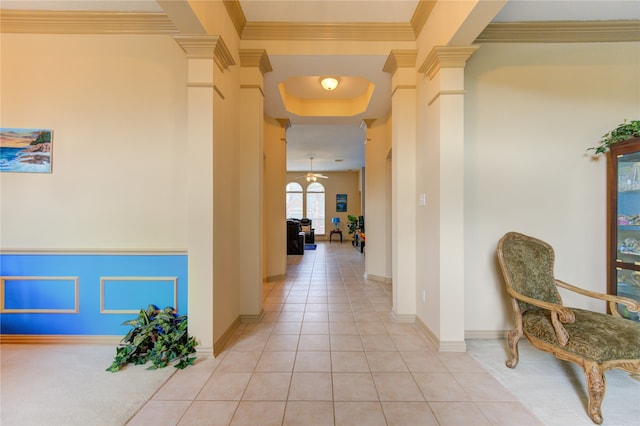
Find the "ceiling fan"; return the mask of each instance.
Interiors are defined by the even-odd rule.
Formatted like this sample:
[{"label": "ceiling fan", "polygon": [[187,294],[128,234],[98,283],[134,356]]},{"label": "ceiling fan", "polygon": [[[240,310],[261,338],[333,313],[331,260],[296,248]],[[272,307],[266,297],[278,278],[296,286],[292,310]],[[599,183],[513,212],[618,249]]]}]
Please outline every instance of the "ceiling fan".
[{"label": "ceiling fan", "polygon": [[308,182],[313,182],[317,181],[318,178],[327,179],[329,177],[322,174],[317,173],[313,173],[313,161],[314,157],[310,157],[310,170],[307,174],[302,176],[296,177],[296,179],[300,179],[304,178]]}]

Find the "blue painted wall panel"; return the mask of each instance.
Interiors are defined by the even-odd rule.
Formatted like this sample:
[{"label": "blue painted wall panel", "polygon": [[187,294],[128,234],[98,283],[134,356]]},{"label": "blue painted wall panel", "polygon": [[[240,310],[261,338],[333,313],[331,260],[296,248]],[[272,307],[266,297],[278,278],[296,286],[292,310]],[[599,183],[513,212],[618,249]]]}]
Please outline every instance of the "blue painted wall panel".
[{"label": "blue painted wall panel", "polygon": [[[188,279],[187,274],[187,255],[133,255],[1,254],[0,259],[0,276],[5,277],[78,277],[79,287],[79,311],[75,313],[0,313],[0,334],[56,334],[79,335],[124,335],[130,328],[121,324],[125,321],[136,317],[135,313],[101,313],[101,279],[104,279],[104,310],[138,310],[152,304],[171,302],[173,306],[174,292],[174,279],[177,284],[177,308],[180,314],[187,314]],[[5,280],[4,297],[4,309],[72,309],[73,280],[21,280],[13,278]],[[135,277],[140,279],[114,280],[122,277]]]},{"label": "blue painted wall panel", "polygon": [[4,295],[4,308],[14,310],[32,310],[36,309],[61,310],[75,310],[76,287],[74,279],[54,280],[46,278],[35,279],[29,279],[13,278],[5,280]]}]

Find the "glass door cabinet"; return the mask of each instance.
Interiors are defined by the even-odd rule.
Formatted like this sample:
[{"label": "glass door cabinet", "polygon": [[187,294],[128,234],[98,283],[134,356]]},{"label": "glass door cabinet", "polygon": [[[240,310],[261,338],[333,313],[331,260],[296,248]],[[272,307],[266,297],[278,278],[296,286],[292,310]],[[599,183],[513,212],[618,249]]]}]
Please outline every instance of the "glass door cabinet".
[{"label": "glass door cabinet", "polygon": [[[608,234],[609,245],[608,254],[608,274],[609,282],[608,289],[609,293],[631,298],[640,302],[640,137],[612,144],[610,150],[608,158],[608,221],[609,225]],[[636,321],[640,321],[639,313],[632,313],[622,306],[618,306],[619,311],[623,317]]]}]

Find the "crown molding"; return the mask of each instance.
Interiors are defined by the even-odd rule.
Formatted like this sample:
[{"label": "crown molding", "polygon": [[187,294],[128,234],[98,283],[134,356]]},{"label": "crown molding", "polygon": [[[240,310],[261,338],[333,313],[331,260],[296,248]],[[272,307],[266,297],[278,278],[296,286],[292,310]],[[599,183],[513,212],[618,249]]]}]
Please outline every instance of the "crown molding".
[{"label": "crown molding", "polygon": [[83,12],[39,11],[7,10],[0,10],[0,33],[65,34],[178,34],[178,29],[164,13],[121,12]]},{"label": "crown molding", "polygon": [[392,50],[389,55],[383,67],[383,71],[392,74],[394,74],[398,68],[415,68],[416,64],[417,54],[417,50]]},{"label": "crown molding", "polygon": [[174,40],[180,45],[187,55],[188,59],[214,59],[219,68],[223,71],[231,66],[236,64],[222,37],[213,35],[204,36],[200,35],[192,36],[174,35]]},{"label": "crown molding", "polygon": [[590,42],[619,42],[640,41],[640,20],[617,20],[615,21],[561,21],[537,22],[493,23],[488,25],[481,34],[477,37],[476,42],[487,43],[555,43]]},{"label": "crown molding", "polygon": [[257,67],[261,72],[263,76],[265,73],[273,71],[268,55],[264,49],[242,49],[239,51],[240,59],[240,67]]},{"label": "crown molding", "polygon": [[442,46],[437,46],[432,49],[421,66],[418,71],[427,75],[431,79],[436,75],[441,68],[462,68],[465,66],[467,59],[481,46],[475,45],[471,46],[454,46],[450,47]]},{"label": "crown molding", "polygon": [[296,23],[248,22],[245,26],[241,36],[242,40],[293,40],[342,41],[415,41],[414,33],[410,24],[382,23]]},{"label": "crown molding", "polygon": [[422,30],[430,15],[437,1],[431,0],[420,0],[412,17],[410,22],[414,32],[415,38],[417,38]]},{"label": "crown molding", "polygon": [[247,23],[247,21],[241,6],[239,0],[223,0],[224,5],[227,11],[227,13],[233,24],[239,37],[241,36],[244,29]]}]

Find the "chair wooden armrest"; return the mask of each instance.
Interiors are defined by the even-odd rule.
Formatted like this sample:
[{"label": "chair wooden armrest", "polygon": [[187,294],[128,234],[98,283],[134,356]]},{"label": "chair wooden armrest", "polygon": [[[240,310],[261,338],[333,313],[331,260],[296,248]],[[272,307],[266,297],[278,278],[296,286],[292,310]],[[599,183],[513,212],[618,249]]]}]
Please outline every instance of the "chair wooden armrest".
[{"label": "chair wooden armrest", "polygon": [[511,288],[508,288],[508,293],[516,299],[550,311],[552,324],[558,341],[563,347],[567,344],[570,336],[561,323],[575,323],[575,316],[572,310],[568,308],[558,304],[546,302],[523,295],[516,292]]},{"label": "chair wooden armrest", "polygon": [[509,288],[508,293],[513,297],[523,302],[548,310],[558,315],[563,323],[572,323],[575,321],[575,317],[571,309],[561,305],[553,303],[546,302],[517,293],[513,289]]},{"label": "chair wooden armrest", "polygon": [[632,299],[620,296],[600,293],[587,290],[572,285],[561,280],[555,279],[556,285],[567,290],[593,298],[599,299],[608,302],[612,316],[621,317],[621,316],[617,308],[617,304],[622,304],[631,312],[640,312],[640,304]]}]

